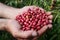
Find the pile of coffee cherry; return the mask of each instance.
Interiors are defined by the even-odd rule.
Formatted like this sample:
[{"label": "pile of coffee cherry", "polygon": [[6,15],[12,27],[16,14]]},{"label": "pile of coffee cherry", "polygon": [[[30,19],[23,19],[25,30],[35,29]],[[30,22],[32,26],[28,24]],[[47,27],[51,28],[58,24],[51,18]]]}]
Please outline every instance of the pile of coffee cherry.
[{"label": "pile of coffee cherry", "polygon": [[39,30],[46,25],[51,24],[49,21],[50,19],[47,17],[50,16],[46,14],[46,11],[42,10],[41,9],[37,7],[36,9],[30,9],[29,7],[28,11],[16,16],[16,19],[18,22],[22,27],[23,28],[19,28],[24,31],[25,31],[33,29],[34,30],[38,31]]}]

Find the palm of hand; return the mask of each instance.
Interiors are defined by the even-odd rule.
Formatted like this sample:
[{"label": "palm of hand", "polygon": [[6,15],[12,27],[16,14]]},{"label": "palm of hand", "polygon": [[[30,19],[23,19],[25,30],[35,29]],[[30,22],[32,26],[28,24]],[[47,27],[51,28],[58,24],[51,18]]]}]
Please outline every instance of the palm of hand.
[{"label": "palm of hand", "polygon": [[[33,35],[31,34],[35,34],[33,32],[34,32],[33,30],[27,31],[21,31],[20,28],[21,27],[17,22],[17,21],[13,19],[15,19],[17,15],[22,14],[24,12],[28,11],[29,8],[34,9],[32,8],[36,8],[36,6],[28,6],[24,7],[15,12],[16,11],[10,12],[10,15],[6,14],[9,15],[5,17],[8,18],[12,19],[10,20],[9,21],[6,28],[7,28],[8,31],[12,33],[11,34],[15,37],[20,38],[27,38],[31,36]],[[44,33],[47,29],[49,26],[49,28],[53,26],[51,24],[48,26],[44,27],[40,30],[38,31],[39,36],[40,35]],[[47,12],[47,16],[48,14],[50,19],[51,17],[50,23],[52,20],[52,16],[50,12]],[[34,35],[36,36],[38,34]],[[36,33],[37,33],[36,31],[35,33]],[[43,10],[43,9],[42,8],[42,10]]]}]

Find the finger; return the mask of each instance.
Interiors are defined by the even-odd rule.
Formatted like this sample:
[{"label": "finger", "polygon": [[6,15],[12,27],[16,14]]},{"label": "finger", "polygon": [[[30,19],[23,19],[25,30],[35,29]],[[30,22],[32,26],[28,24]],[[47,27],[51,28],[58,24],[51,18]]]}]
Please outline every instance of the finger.
[{"label": "finger", "polygon": [[19,36],[17,37],[24,38],[30,38],[28,37],[32,36],[33,30],[28,30],[30,31],[19,31],[17,35]]},{"label": "finger", "polygon": [[35,37],[37,36],[37,32],[35,31],[33,31],[32,36]]},{"label": "finger", "polygon": [[44,9],[40,7],[39,9],[42,11],[46,11]]},{"label": "finger", "polygon": [[46,12],[47,15],[51,15],[51,12]]},{"label": "finger", "polygon": [[23,9],[28,10],[29,8],[32,9],[36,6],[26,6],[21,9]]},{"label": "finger", "polygon": [[48,24],[47,26],[51,29],[52,28],[52,24]]},{"label": "finger", "polygon": [[21,12],[21,14],[28,11],[29,9],[34,10],[32,9],[36,8],[36,6],[26,6],[22,8],[20,12]]},{"label": "finger", "polygon": [[49,15],[48,17],[49,19],[53,19],[53,15]]},{"label": "finger", "polygon": [[38,31],[39,37],[41,35],[47,30],[48,26],[45,26]]},{"label": "finger", "polygon": [[46,12],[46,14],[47,14],[49,19],[53,19],[53,15],[51,15],[51,12]]},{"label": "finger", "polygon": [[38,8],[35,6],[26,6],[22,8],[29,9],[29,7],[32,11],[34,8]]},{"label": "finger", "polygon": [[49,23],[52,23],[52,20],[49,20]]}]

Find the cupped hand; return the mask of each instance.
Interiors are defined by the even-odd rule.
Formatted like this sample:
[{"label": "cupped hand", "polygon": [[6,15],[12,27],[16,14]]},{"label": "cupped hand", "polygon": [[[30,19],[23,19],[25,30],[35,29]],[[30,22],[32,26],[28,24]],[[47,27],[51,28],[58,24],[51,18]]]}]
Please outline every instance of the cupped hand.
[{"label": "cupped hand", "polygon": [[[37,34],[38,36],[32,38],[32,40],[37,40],[37,38],[43,34],[45,32],[47,32],[45,31],[49,28],[50,30],[52,28],[52,24],[47,24],[49,25],[46,25],[36,32],[39,34]],[[35,6],[29,6],[22,8],[22,9],[21,13],[25,11],[25,12],[28,11],[29,8],[33,9],[38,7]],[[49,18],[49,22],[52,23],[53,15],[52,16],[51,12],[47,12],[45,13],[50,16],[47,17]],[[44,9],[40,8],[40,9],[44,11]],[[34,35],[33,33],[32,36]],[[26,40],[28,40],[27,38]]]},{"label": "cupped hand", "polygon": [[[39,31],[36,32],[36,31],[30,30],[30,31],[22,31],[22,30],[20,30],[20,28],[21,26],[17,22],[15,19],[17,15],[19,15],[25,12],[27,12],[30,7],[30,9],[38,8],[36,6],[26,6],[20,9],[12,9],[12,10],[10,10],[9,11],[7,10],[5,11],[4,16],[2,17],[9,18],[9,19],[12,19],[8,21],[8,26],[6,27],[8,31],[11,32],[12,35],[15,37],[17,37],[18,40],[29,40],[29,39],[21,39],[21,38],[27,38],[31,36],[36,36],[32,40],[34,40],[37,39],[38,36],[37,35],[39,35],[39,36],[42,35],[47,29],[52,27],[52,24],[49,24],[40,29]],[[46,12],[48,16],[49,15],[48,18],[50,18],[49,22],[52,22],[52,18],[54,17],[51,15],[51,12]],[[44,10],[44,9],[40,8],[41,10]],[[37,34],[37,33],[39,33]],[[35,35],[34,35],[35,34]],[[37,37],[36,37],[37,36]]]},{"label": "cupped hand", "polygon": [[6,29],[10,32],[11,32],[14,37],[26,38],[32,35],[33,31],[34,30],[24,31],[20,30],[21,27],[16,20],[9,20],[7,24]]},{"label": "cupped hand", "polygon": [[0,19],[0,23],[1,23],[0,27],[4,26],[3,27],[2,29],[6,30],[12,34],[15,38],[28,38],[32,36],[32,33],[37,33],[32,30],[24,31],[20,30],[21,27],[16,20],[8,19]]}]

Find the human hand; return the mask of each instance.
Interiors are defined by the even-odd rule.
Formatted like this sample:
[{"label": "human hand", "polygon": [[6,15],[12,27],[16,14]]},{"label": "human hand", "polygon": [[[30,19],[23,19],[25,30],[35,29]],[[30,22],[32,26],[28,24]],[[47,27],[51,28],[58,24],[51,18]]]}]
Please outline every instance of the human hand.
[{"label": "human hand", "polygon": [[[4,11],[4,16],[3,17],[11,19],[15,19],[17,15],[23,13],[25,11],[26,12],[29,8],[33,9],[31,8],[36,8],[36,6],[26,6],[28,7],[24,7],[20,9],[14,9],[6,8],[8,9]],[[44,27],[38,31],[38,35],[40,35],[44,33],[47,29],[52,27],[51,23],[50,26],[48,26]],[[49,18],[51,18],[50,23],[52,20],[52,14],[51,16],[49,11],[47,14],[49,14]],[[20,38],[17,39],[20,40]],[[35,39],[34,37],[33,40]],[[42,10],[43,10],[43,9],[42,8]],[[26,40],[27,40],[27,39],[26,38]]]},{"label": "human hand", "polygon": [[32,36],[32,33],[35,31],[31,30],[25,31],[20,30],[21,27],[16,20],[8,20],[7,25],[6,27],[5,27],[7,31],[11,33],[15,38],[30,38],[28,37]]},{"label": "human hand", "polygon": [[[49,24],[45,26],[38,31],[38,35],[41,36],[49,27],[49,29],[52,28],[52,24]],[[51,12],[46,12],[46,14],[50,16],[47,17],[50,19],[49,22],[52,23],[52,21],[53,15],[52,17]],[[30,9],[28,8],[31,7],[31,9],[36,8],[38,7],[35,6],[29,6],[25,7],[22,9],[26,11],[26,9]],[[31,40],[37,40],[38,36],[36,37],[35,37]],[[39,8],[42,10],[43,10],[45,9]],[[22,12],[22,11],[21,10],[21,12]],[[23,10],[23,12],[24,12],[24,11]],[[26,40],[27,40],[27,39],[26,38]]]},{"label": "human hand", "polygon": [[0,19],[0,30],[6,30],[12,34],[15,38],[30,38],[28,37],[32,36],[32,34],[34,31],[33,30],[25,31],[20,30],[21,26],[18,24],[16,20],[6,19]]},{"label": "human hand", "polygon": [[[31,34],[32,33],[32,30],[28,31],[21,32],[21,31],[19,32],[17,31],[17,28],[21,28],[17,26],[17,28],[16,27],[10,27],[10,25],[9,24],[11,24],[11,26],[12,26],[13,23],[16,22],[17,25],[18,23],[16,21],[13,21],[14,17],[19,13],[20,9],[16,9],[16,8],[9,7],[1,3],[0,3],[0,9],[1,11],[0,11],[0,14],[1,16],[0,17],[3,17],[3,18],[8,18],[8,20],[10,20],[10,22],[8,21],[7,25],[8,24],[8,26],[5,25],[5,27],[3,27],[15,37],[17,36],[18,37],[21,38],[22,37],[22,38],[28,38],[29,36],[33,36]],[[13,31],[13,28],[16,29],[16,30]],[[33,31],[34,33],[33,34],[35,34],[35,32]],[[12,23],[11,21],[13,21]],[[16,32],[15,34],[14,32]],[[21,34],[22,36],[20,36]],[[16,35],[16,36],[13,35]],[[5,9],[5,8],[7,8]],[[30,33],[28,34],[28,33]],[[3,7],[3,8],[2,8]],[[5,20],[6,21],[6,20]],[[3,23],[4,23],[4,22]],[[5,22],[6,23],[6,22]],[[19,30],[19,29],[18,30]],[[21,32],[21,33],[20,33]],[[20,33],[20,34],[19,34]],[[19,35],[18,34],[19,34]],[[23,35],[22,34],[23,34]],[[27,34],[27,35],[26,35]],[[29,34],[30,34],[30,35]],[[23,36],[23,37],[22,36]],[[25,37],[24,37],[25,36]]]}]

